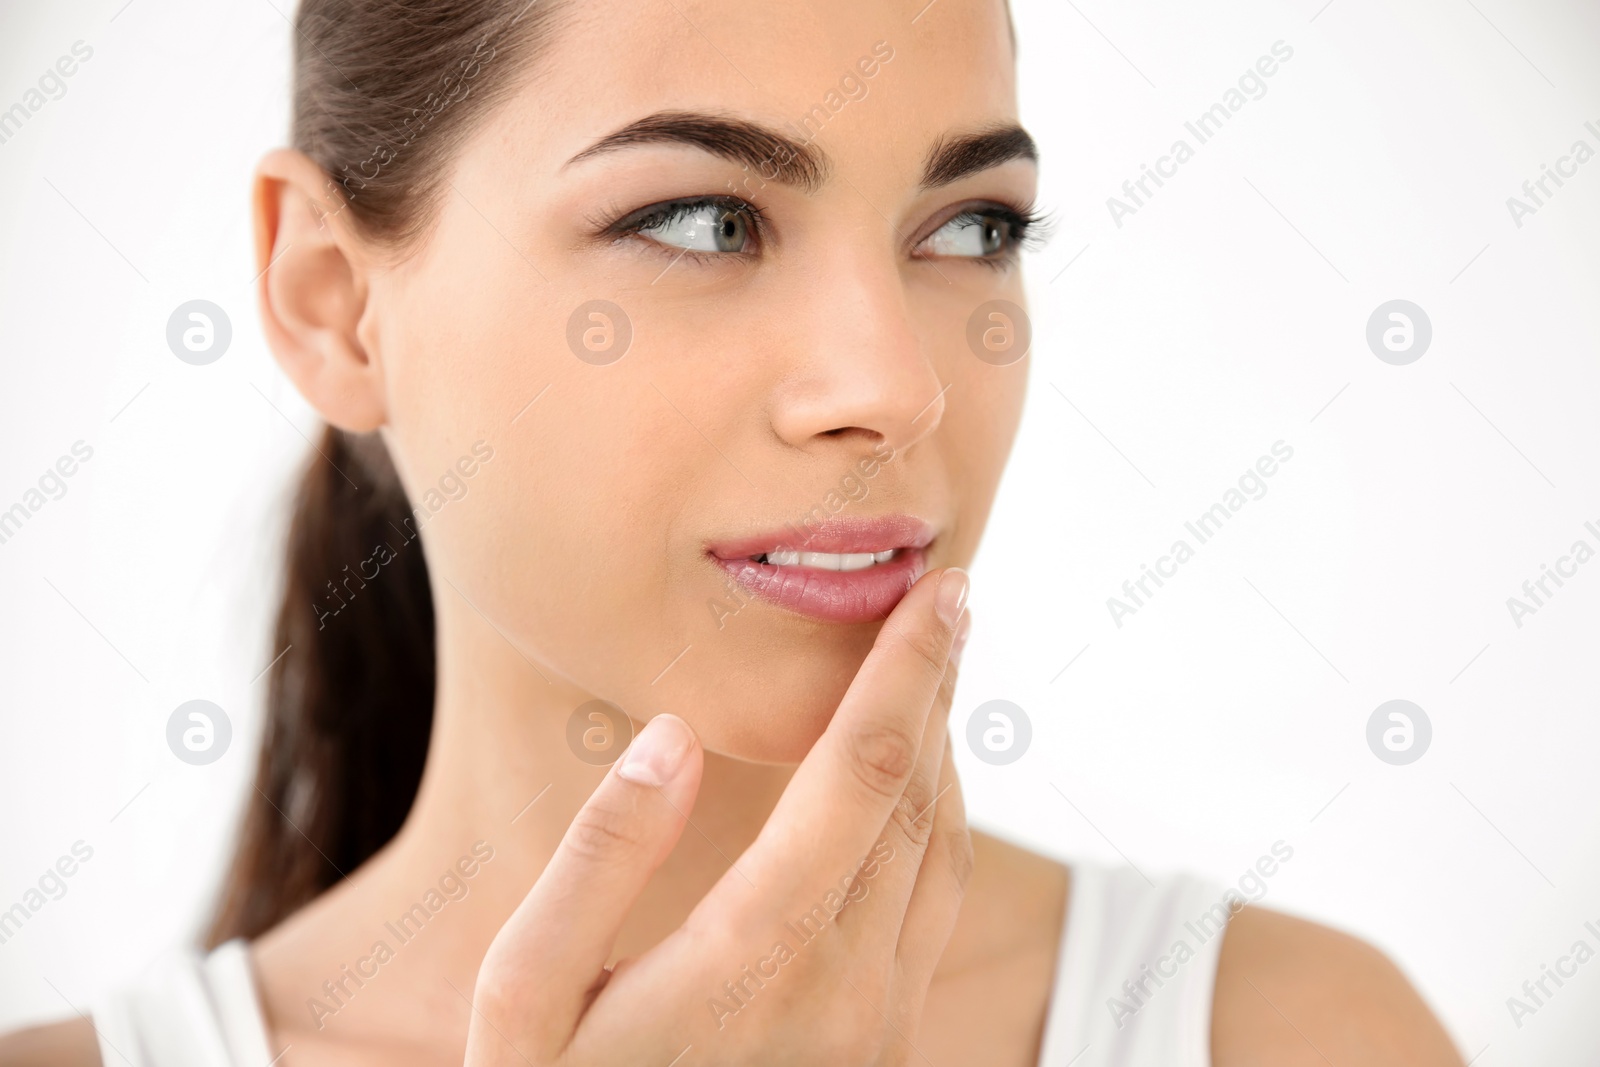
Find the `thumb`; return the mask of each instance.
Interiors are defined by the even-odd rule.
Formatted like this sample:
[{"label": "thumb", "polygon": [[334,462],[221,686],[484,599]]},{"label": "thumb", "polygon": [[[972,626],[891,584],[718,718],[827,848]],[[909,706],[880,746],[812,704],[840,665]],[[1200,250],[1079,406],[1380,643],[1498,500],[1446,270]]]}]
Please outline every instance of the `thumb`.
[{"label": "thumb", "polygon": [[700,784],[704,755],[692,730],[681,718],[663,713],[651,719],[577,814],[543,873],[492,943],[480,974],[477,999],[517,1030],[539,1041],[564,1045],[590,1001],[623,922],[647,882],[679,839]]}]

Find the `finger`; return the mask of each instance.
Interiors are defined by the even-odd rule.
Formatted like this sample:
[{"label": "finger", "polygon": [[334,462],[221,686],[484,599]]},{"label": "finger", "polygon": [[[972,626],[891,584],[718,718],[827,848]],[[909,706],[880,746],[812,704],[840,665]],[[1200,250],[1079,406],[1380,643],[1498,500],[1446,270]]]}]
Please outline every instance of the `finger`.
[{"label": "finger", "polygon": [[900,973],[909,992],[921,998],[955,926],[974,863],[973,850],[964,807],[964,799],[954,763],[952,747],[947,734],[937,796],[932,813],[934,826],[907,905],[896,951]]},{"label": "finger", "polygon": [[[767,823],[738,865],[757,886],[770,887],[785,906],[813,899],[834,886],[872,849],[916,768],[924,729],[945,671],[954,629],[965,603],[969,580],[960,568],[947,568],[924,575],[890,613],[823,735],[800,764]],[[727,878],[712,892],[738,893]]]},{"label": "finger", "polygon": [[480,973],[477,1000],[505,1009],[496,1023],[515,1017],[520,1033],[546,1047],[564,1044],[593,995],[624,919],[651,876],[679,839],[700,784],[704,755],[689,725],[675,716],[660,713],[647,724],[577,814],[543,873],[492,943]]},{"label": "finger", "polygon": [[949,786],[941,781],[942,766],[947,758],[948,717],[958,676],[956,652],[970,628],[971,612],[966,610],[957,626],[950,661],[938,691],[924,732],[916,766],[879,839],[857,876],[872,883],[857,890],[856,906],[839,913],[840,926],[860,931],[867,942],[881,941],[887,948],[895,945],[905,917],[905,909],[931,841],[935,823],[935,810],[941,790]]}]

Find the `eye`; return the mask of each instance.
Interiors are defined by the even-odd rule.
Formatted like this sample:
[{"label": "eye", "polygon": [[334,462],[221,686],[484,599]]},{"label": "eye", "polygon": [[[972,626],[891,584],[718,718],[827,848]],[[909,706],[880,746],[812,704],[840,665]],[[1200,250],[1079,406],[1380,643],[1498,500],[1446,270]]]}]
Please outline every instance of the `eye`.
[{"label": "eye", "polygon": [[918,251],[925,255],[960,258],[999,260],[1011,257],[1028,242],[1030,228],[1037,222],[1032,213],[997,207],[984,207],[966,210],[952,217],[923,241]]},{"label": "eye", "polygon": [[644,237],[664,246],[701,254],[741,254],[754,252],[760,224],[760,213],[754,206],[736,198],[714,197],[670,202],[646,207],[623,218],[608,229],[616,237],[634,235]]}]

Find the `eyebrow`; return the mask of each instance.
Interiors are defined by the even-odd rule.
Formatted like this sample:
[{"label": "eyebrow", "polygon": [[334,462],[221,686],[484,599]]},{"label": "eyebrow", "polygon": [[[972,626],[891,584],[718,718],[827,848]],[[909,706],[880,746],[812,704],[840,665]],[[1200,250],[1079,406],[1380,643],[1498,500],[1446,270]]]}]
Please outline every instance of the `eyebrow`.
[{"label": "eyebrow", "polygon": [[947,185],[969,175],[1018,159],[1037,162],[1038,154],[1035,142],[1021,126],[1013,123],[1003,123],[951,138],[943,138],[931,148],[925,160],[922,186],[931,188]]},{"label": "eyebrow", "polygon": [[[659,111],[606,135],[567,161],[567,166],[604,153],[642,145],[661,144],[689,145],[756,171],[763,180],[794,186],[813,193],[825,183],[831,171],[831,159],[813,142],[802,142],[758,122],[693,111]],[[1018,159],[1038,161],[1036,143],[1020,125],[1001,122],[970,133],[942,138],[928,151],[920,184],[927,189],[947,185],[970,175]]]},{"label": "eyebrow", "polygon": [[604,137],[570,159],[566,166],[606,152],[647,144],[676,144],[694,147],[753,169],[765,180],[796,186],[807,192],[814,192],[826,181],[830,168],[828,157],[819,148],[803,143],[756,122],[698,112],[662,111],[636,121]]}]

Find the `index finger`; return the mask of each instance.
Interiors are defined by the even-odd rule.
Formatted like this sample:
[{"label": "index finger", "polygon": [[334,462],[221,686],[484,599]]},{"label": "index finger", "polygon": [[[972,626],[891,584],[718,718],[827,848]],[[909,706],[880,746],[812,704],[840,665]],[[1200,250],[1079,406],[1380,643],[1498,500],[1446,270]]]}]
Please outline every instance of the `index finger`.
[{"label": "index finger", "polygon": [[963,569],[951,567],[925,574],[891,612],[823,735],[800,764],[769,819],[738,865],[757,886],[776,888],[781,897],[811,899],[849,875],[873,847],[910,781],[922,746],[927,721],[944,676],[954,632],[965,605],[970,581]]}]

